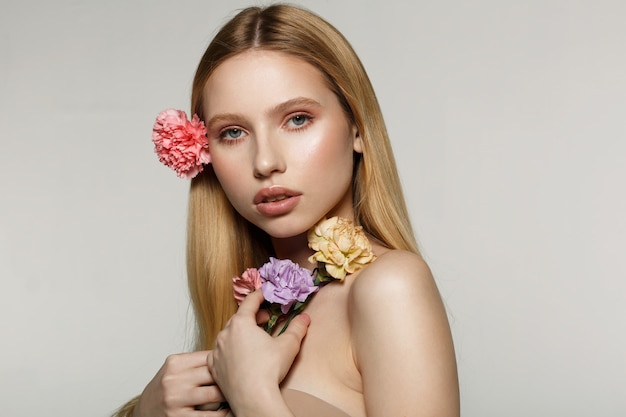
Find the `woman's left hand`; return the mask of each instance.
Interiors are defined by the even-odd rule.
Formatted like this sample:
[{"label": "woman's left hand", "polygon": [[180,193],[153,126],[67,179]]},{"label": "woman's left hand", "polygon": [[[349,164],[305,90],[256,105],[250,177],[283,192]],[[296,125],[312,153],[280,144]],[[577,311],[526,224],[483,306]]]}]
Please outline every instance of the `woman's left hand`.
[{"label": "woman's left hand", "polygon": [[279,384],[285,378],[299,351],[310,322],[309,316],[303,313],[293,319],[284,333],[276,337],[267,334],[257,323],[257,315],[264,299],[261,291],[257,290],[246,297],[236,314],[232,316],[224,328],[217,336],[215,348],[208,356],[207,361],[210,371],[229,403],[235,414],[239,415],[238,410],[253,410],[257,407],[263,407],[266,402],[275,399],[279,391]]}]

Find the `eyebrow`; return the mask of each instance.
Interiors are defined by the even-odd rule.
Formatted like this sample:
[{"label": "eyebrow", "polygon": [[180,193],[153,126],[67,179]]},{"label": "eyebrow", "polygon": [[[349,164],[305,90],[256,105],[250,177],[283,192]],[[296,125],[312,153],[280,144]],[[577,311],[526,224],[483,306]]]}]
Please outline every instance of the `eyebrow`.
[{"label": "eyebrow", "polygon": [[305,97],[296,97],[298,98],[291,99],[277,105],[268,111],[269,114],[279,114],[285,112],[292,107],[304,106],[311,107],[321,107],[321,104],[317,101],[313,99]]},{"label": "eyebrow", "polygon": [[[321,104],[317,101],[313,99],[305,97],[297,97],[278,104],[267,111],[267,114],[272,115],[283,113],[294,107],[302,106],[311,107],[321,107]],[[246,120],[243,115],[235,113],[221,113],[223,114],[218,114],[209,119],[207,126],[210,130],[213,125],[222,121],[227,121],[237,123],[242,123]]]}]

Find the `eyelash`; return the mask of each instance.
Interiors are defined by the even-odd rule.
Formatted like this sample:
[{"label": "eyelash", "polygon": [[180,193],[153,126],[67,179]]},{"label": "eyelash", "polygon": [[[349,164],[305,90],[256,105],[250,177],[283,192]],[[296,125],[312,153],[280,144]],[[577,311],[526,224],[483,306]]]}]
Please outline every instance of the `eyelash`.
[{"label": "eyelash", "polygon": [[[237,127],[228,127],[219,131],[217,136],[220,141],[229,145],[233,145],[239,142],[246,135],[246,131],[244,129]],[[314,118],[310,115],[306,113],[298,112],[299,113],[294,113],[288,116],[284,125],[288,125],[293,122],[295,118],[300,118],[304,119],[301,125],[295,125],[289,128],[289,130],[297,132],[306,129],[311,123]],[[239,132],[241,136],[234,138],[227,138],[227,135],[235,131]]]},{"label": "eyelash", "polygon": [[[220,141],[230,144],[234,144],[240,141],[241,140],[243,135],[245,135],[245,131],[243,129],[236,127],[230,127],[223,129],[218,133],[218,137]],[[226,135],[235,131],[238,131],[240,134],[240,136],[235,138],[227,138]]]},{"label": "eyelash", "polygon": [[287,119],[287,124],[291,123],[295,118],[303,118],[305,119],[302,125],[295,125],[291,130],[295,131],[299,131],[308,127],[311,123],[313,119],[314,118],[310,115],[306,113],[298,112],[300,113],[295,113],[290,115]]}]

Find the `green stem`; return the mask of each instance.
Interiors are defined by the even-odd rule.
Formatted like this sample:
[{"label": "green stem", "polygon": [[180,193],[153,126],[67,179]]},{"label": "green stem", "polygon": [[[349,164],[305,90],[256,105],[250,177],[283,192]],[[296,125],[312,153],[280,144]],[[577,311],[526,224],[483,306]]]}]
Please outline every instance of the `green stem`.
[{"label": "green stem", "polygon": [[278,335],[280,335],[286,330],[288,326],[295,316],[299,314],[299,312],[293,312],[283,326]]}]

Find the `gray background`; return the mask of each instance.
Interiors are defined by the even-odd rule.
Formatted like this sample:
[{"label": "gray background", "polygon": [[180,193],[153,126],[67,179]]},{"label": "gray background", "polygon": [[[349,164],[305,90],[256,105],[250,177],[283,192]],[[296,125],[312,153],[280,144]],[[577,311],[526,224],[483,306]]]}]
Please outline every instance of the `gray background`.
[{"label": "gray background", "polygon": [[[364,61],[377,91],[392,138],[416,231],[448,307],[457,350],[464,416],[626,416],[626,324],[626,217],[626,117],[626,3],[622,1],[310,1],[300,1],[328,19],[348,37]],[[185,283],[184,248],[187,183],[158,163],[149,138],[156,113],[169,106],[187,110],[191,80],[197,61],[216,29],[233,10],[250,3],[241,1],[129,1],[29,0],[0,3],[0,406],[5,416],[104,416],[144,387],[169,353],[189,349],[189,309]]]}]

